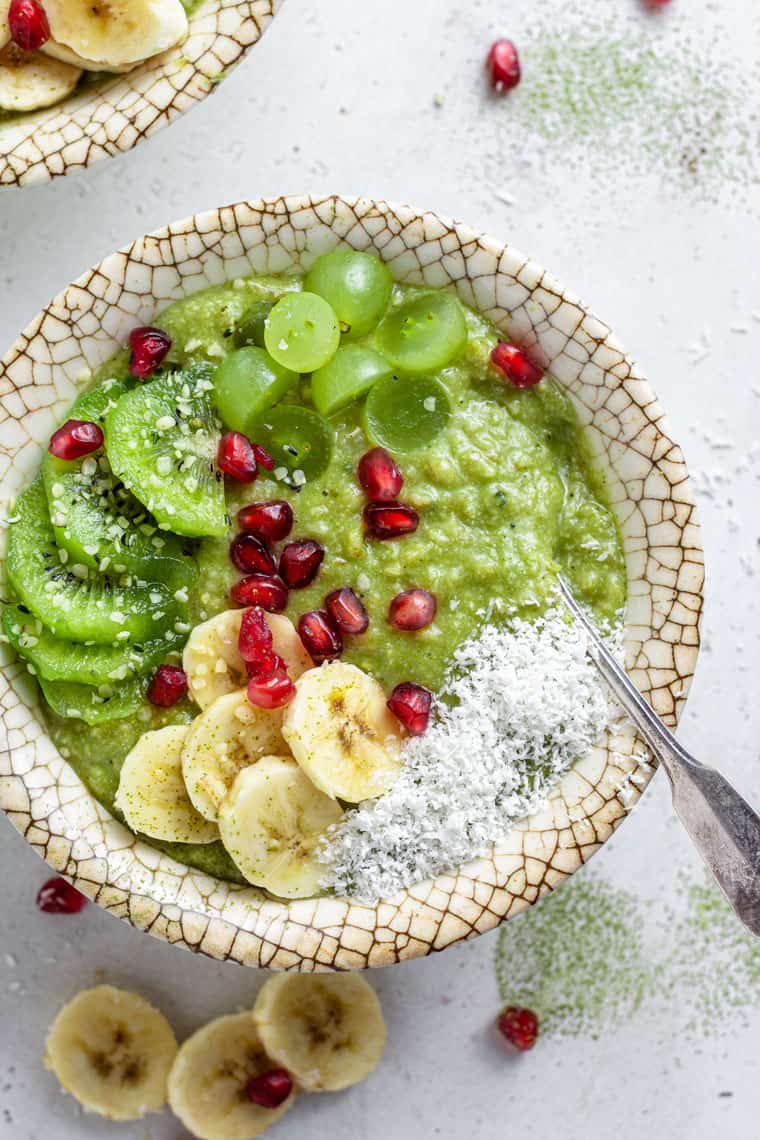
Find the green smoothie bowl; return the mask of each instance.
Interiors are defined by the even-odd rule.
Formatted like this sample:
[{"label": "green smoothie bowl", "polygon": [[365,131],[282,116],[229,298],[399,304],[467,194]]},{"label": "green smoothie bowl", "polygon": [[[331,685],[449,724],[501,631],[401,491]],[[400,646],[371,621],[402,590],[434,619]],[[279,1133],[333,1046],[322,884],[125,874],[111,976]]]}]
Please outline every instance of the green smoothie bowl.
[{"label": "green smoothie bowl", "polygon": [[559,572],[625,657],[630,674],[664,720],[675,726],[696,664],[702,596],[702,554],[686,468],[653,392],[604,324],[538,266],[505,244],[432,213],[365,199],[292,197],[242,203],[197,215],[137,240],[70,284],[25,330],[1,363],[4,567],[0,741],[0,807],[42,857],[100,905],[170,943],[249,966],[310,970],[364,968],[424,955],[486,931],[528,906],[582,865],[616,829],[654,771],[631,727],[618,716],[556,594]]}]

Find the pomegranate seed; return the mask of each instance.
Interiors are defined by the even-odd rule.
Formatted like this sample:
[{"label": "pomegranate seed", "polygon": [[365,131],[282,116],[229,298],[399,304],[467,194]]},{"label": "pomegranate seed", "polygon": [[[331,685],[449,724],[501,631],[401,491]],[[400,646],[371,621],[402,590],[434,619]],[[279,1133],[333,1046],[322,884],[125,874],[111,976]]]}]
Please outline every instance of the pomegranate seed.
[{"label": "pomegranate seed", "polygon": [[282,1068],[271,1070],[249,1079],[246,1085],[246,1094],[250,1101],[261,1107],[272,1109],[279,1107],[291,1094],[293,1087],[293,1082],[288,1072]]},{"label": "pomegranate seed", "polygon": [[537,385],[543,377],[543,373],[528,357],[526,353],[515,345],[505,342],[499,342],[491,352],[490,359],[497,369],[507,377],[516,388],[527,388]]},{"label": "pomegranate seed", "polygon": [[385,449],[378,447],[368,452],[360,459],[357,470],[358,480],[368,497],[374,501],[388,501],[395,500],[403,487],[403,476],[397,464]]},{"label": "pomegranate seed", "polygon": [[54,877],[49,879],[41,886],[36,897],[36,905],[42,912],[50,914],[74,914],[80,912],[86,904],[87,898],[66,880],[61,877]]},{"label": "pomegranate seed", "polygon": [[254,442],[252,446],[257,463],[269,471],[273,471],[275,464],[275,459],[262,447],[258,444]]},{"label": "pomegranate seed", "polygon": [[36,0],[11,0],[7,18],[11,38],[18,47],[26,51],[36,51],[44,45],[50,37],[50,29],[46,13],[42,5]]},{"label": "pomegranate seed", "polygon": [[51,436],[48,449],[51,454],[60,459],[69,461],[77,459],[87,455],[102,447],[104,440],[103,432],[99,425],[89,421],[81,421],[72,419],[67,421]]},{"label": "pomegranate seed", "polygon": [[298,631],[303,644],[313,661],[317,664],[336,658],[341,654],[343,647],[341,634],[334,624],[329,614],[321,610],[314,610],[301,616],[298,623]]},{"label": "pomegranate seed", "polygon": [[249,680],[247,690],[247,696],[250,703],[258,707],[269,709],[279,708],[290,702],[295,694],[295,686],[284,669],[277,669],[268,676],[256,676]]},{"label": "pomegranate seed", "polygon": [[147,698],[155,706],[168,708],[174,705],[186,695],[188,688],[188,681],[186,673],[180,667],[168,665],[161,665],[157,669],[152,678],[147,691]]},{"label": "pomegranate seed", "polygon": [[268,612],[281,612],[286,608],[288,599],[288,591],[281,579],[275,575],[269,576],[262,574],[255,573],[244,578],[233,586],[231,590],[231,596],[236,603],[246,606],[260,606]]},{"label": "pomegranate seed", "polygon": [[245,435],[238,432],[228,432],[222,436],[219,444],[217,456],[217,465],[228,476],[241,483],[251,483],[257,478],[258,469],[253,447]]},{"label": "pomegranate seed", "polygon": [[539,1025],[537,1016],[531,1009],[513,1006],[509,1006],[502,1011],[497,1021],[497,1025],[500,1032],[508,1041],[518,1049],[523,1051],[531,1049],[535,1045],[539,1031]]},{"label": "pomegranate seed", "polygon": [[273,638],[272,632],[261,607],[255,606],[246,610],[242,615],[238,641],[238,648],[243,661],[255,663],[264,652],[272,654]]},{"label": "pomegranate seed", "polygon": [[141,379],[149,378],[166,357],[172,345],[171,337],[162,330],[148,326],[132,329],[129,338],[129,342],[132,352],[129,367],[130,374]]},{"label": "pomegranate seed", "polygon": [[364,521],[374,537],[380,540],[390,539],[413,533],[419,525],[419,516],[413,508],[397,502],[369,503],[364,510]]},{"label": "pomegranate seed", "polygon": [[488,54],[487,61],[492,87],[499,93],[516,87],[520,81],[521,73],[519,57],[517,49],[513,42],[507,39],[500,39],[493,43]]},{"label": "pomegranate seed", "polygon": [[389,611],[389,623],[402,631],[415,631],[420,630],[430,625],[436,616],[437,608],[437,601],[433,594],[422,588],[416,588],[403,591],[394,597],[390,604]]},{"label": "pomegranate seed", "polygon": [[393,690],[387,703],[388,707],[401,722],[411,735],[416,736],[421,735],[427,730],[432,704],[432,695],[429,690],[418,684],[411,682],[404,682],[397,685]]},{"label": "pomegranate seed", "polygon": [[282,550],[279,566],[279,574],[289,588],[302,588],[308,586],[315,578],[323,561],[325,552],[323,546],[314,539],[305,539],[289,543]]},{"label": "pomegranate seed", "polygon": [[230,544],[230,556],[233,563],[242,573],[246,574],[255,572],[270,575],[274,574],[276,569],[274,557],[259,538],[251,534],[240,534]]},{"label": "pomegranate seed", "polygon": [[285,500],[269,500],[250,504],[239,511],[237,517],[238,526],[242,532],[254,534],[264,541],[275,542],[283,540],[290,534],[294,520],[292,506]]},{"label": "pomegranate seed", "polygon": [[341,633],[357,635],[365,632],[369,624],[369,617],[362,602],[352,589],[345,587],[331,592],[325,599],[325,607],[335,625]]}]

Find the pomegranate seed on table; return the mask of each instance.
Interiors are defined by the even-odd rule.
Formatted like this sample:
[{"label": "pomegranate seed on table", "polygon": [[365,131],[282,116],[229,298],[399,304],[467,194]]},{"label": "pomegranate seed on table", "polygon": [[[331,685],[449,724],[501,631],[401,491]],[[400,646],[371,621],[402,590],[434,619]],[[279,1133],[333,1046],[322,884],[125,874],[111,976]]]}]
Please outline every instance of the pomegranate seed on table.
[{"label": "pomegranate seed on table", "polygon": [[293,1088],[293,1080],[285,1069],[277,1068],[249,1079],[246,1085],[246,1094],[249,1100],[261,1107],[272,1109],[279,1107],[289,1096]]},{"label": "pomegranate seed on table", "polygon": [[432,704],[432,693],[421,685],[411,682],[403,682],[395,686],[387,703],[388,707],[401,722],[410,734],[414,736],[422,735],[427,730]]},{"label": "pomegranate seed on table", "polygon": [[161,665],[157,669],[152,678],[147,690],[147,698],[153,704],[159,707],[170,708],[186,695],[188,688],[188,681],[186,673],[179,666]]},{"label": "pomegranate seed on table", "polygon": [[7,13],[8,27],[12,41],[20,48],[25,51],[35,51],[42,47],[50,38],[50,27],[44,7],[36,0],[11,0]]},{"label": "pomegranate seed on table", "polygon": [[537,1015],[530,1009],[514,1006],[509,1006],[504,1009],[498,1017],[497,1024],[499,1031],[513,1046],[522,1051],[529,1050],[535,1045],[539,1032],[539,1025]]},{"label": "pomegranate seed on table", "polygon": [[257,443],[252,442],[252,446],[257,463],[269,471],[273,470],[275,465],[275,461],[273,456]]},{"label": "pomegranate seed on table", "polygon": [[305,648],[316,664],[339,657],[343,649],[341,633],[334,624],[329,614],[321,610],[315,610],[300,616],[298,624],[298,633]]},{"label": "pomegranate seed on table", "polygon": [[247,690],[247,698],[251,704],[266,709],[278,708],[290,702],[295,694],[295,686],[283,667],[266,676],[255,676],[249,680]]},{"label": "pomegranate seed on table", "polygon": [[389,453],[381,447],[377,447],[366,453],[360,460],[357,469],[358,480],[368,497],[374,501],[388,501],[395,500],[402,489],[404,481],[400,469]]},{"label": "pomegranate seed on table", "polygon": [[312,539],[296,540],[288,544],[282,549],[279,565],[279,572],[280,576],[289,588],[303,588],[311,584],[318,572],[325,555],[324,547],[318,542]]},{"label": "pomegranate seed on table", "polygon": [[420,630],[430,625],[436,616],[437,608],[437,601],[433,594],[422,588],[414,588],[401,592],[392,599],[389,609],[389,623],[402,631],[415,631]]},{"label": "pomegranate seed on table", "polygon": [[61,427],[54,432],[49,441],[48,450],[51,454],[60,459],[69,461],[77,459],[87,455],[102,447],[104,440],[103,430],[96,423],[72,419],[66,421]]},{"label": "pomegranate seed on table", "polygon": [[283,500],[271,500],[253,503],[244,507],[238,512],[237,521],[241,531],[254,534],[264,541],[273,542],[281,541],[290,534],[294,521],[293,510],[289,503]]},{"label": "pomegranate seed on table", "polygon": [[57,876],[49,879],[41,886],[36,897],[36,905],[42,912],[50,914],[72,914],[79,913],[87,903],[86,897],[64,878]]},{"label": "pomegranate seed on table", "polygon": [[129,342],[132,353],[129,365],[129,373],[137,378],[144,379],[150,377],[166,356],[172,345],[171,337],[162,330],[149,326],[144,326],[133,329],[129,336]]},{"label": "pomegranate seed on table", "polygon": [[261,540],[253,534],[240,534],[230,543],[230,556],[233,563],[242,573],[247,574],[256,572],[272,576],[276,571],[275,561],[272,554]]},{"label": "pomegranate seed on table", "polygon": [[325,599],[325,607],[333,622],[342,634],[356,635],[364,633],[369,626],[369,617],[363,603],[351,588],[345,587],[330,592]]},{"label": "pomegranate seed on table", "polygon": [[507,39],[499,39],[492,44],[487,57],[487,64],[493,89],[499,93],[512,89],[520,83],[521,71],[518,51],[514,43]]},{"label": "pomegranate seed on table", "polygon": [[260,606],[268,612],[281,612],[286,608],[288,599],[288,592],[285,585],[279,577],[260,574],[251,574],[233,585],[231,592],[231,596],[238,604],[246,606]]},{"label": "pomegranate seed on table", "polygon": [[515,387],[525,388],[537,385],[543,377],[543,372],[532,362],[524,351],[515,345],[507,342],[499,342],[491,352],[490,357],[491,361],[500,372],[508,378]]},{"label": "pomegranate seed on table", "polygon": [[396,502],[372,502],[365,507],[363,516],[365,523],[374,537],[380,540],[391,539],[412,533],[417,530],[419,523],[418,513],[412,507]]},{"label": "pomegranate seed on table", "polygon": [[250,483],[256,480],[258,473],[258,468],[252,444],[244,434],[232,431],[223,435],[219,444],[217,458],[217,466],[228,476],[241,483]]}]

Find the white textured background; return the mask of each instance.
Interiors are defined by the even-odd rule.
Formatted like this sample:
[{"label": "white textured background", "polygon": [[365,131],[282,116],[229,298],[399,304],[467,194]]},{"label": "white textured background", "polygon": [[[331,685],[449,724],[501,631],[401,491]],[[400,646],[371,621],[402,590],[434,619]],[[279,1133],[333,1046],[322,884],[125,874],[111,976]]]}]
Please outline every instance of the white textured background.
[{"label": "white textured background", "polygon": [[[376,195],[446,212],[512,242],[556,273],[595,308],[644,366],[668,410],[699,486],[708,572],[705,648],[680,737],[703,758],[720,764],[755,802],[760,802],[758,671],[760,667],[760,257],[757,148],[760,15],[754,0],[673,0],[666,12],[645,13],[637,0],[467,0],[386,0],[381,6],[345,0],[289,0],[261,44],[206,103],[130,155],[44,188],[0,193],[0,350],[67,281],[117,246],[168,220],[246,196],[320,190]],[[757,1140],[760,1016],[748,993],[746,1025],[728,1009],[723,1034],[681,1040],[676,1019],[647,1008],[600,1040],[543,1041],[533,1053],[516,1059],[499,1047],[488,1026],[499,1005],[492,965],[496,934],[433,958],[374,974],[391,1028],[387,1057],[371,1080],[347,1094],[303,1099],[272,1135],[317,1140],[443,1138],[573,1140],[588,1137]],[[163,1008],[183,1035],[207,1018],[249,1002],[261,979],[254,972],[191,957],[145,937],[90,906],[78,919],[45,917],[33,905],[45,869],[6,825],[0,828],[3,888],[0,952],[0,1136],[15,1139],[182,1140],[182,1129],[167,1117],[119,1127],[81,1115],[38,1064],[44,1033],[59,1004],[98,977],[142,990]],[[603,91],[582,132],[560,115],[556,139],[528,132],[532,87],[546,43],[572,54],[571,26],[581,18],[589,37],[656,52],[651,105],[640,88],[624,106]],[[665,778],[659,775],[634,816],[595,861],[596,872],[658,908],[675,895],[678,870],[697,874],[695,857],[672,815]],[[495,102],[483,85],[482,58],[496,34],[507,34],[526,47],[524,81],[517,94]],[[695,996],[686,988],[671,1004],[683,1014]],[[565,99],[584,95],[571,81]]]}]

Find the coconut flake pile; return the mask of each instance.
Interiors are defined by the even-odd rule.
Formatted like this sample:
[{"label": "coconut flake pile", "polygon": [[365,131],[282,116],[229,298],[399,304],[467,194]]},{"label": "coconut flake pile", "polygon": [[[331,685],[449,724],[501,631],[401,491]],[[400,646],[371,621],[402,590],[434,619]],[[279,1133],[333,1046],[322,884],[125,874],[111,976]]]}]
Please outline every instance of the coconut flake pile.
[{"label": "coconut flake pile", "polygon": [[453,657],[433,720],[425,735],[409,740],[404,750],[404,770],[391,790],[378,800],[364,802],[332,829],[319,857],[328,865],[322,885],[367,903],[394,896],[399,890],[483,855],[519,820],[540,807],[559,776],[620,716],[587,653],[584,631],[554,610],[536,622],[513,621],[508,629],[488,625],[460,647]]}]

